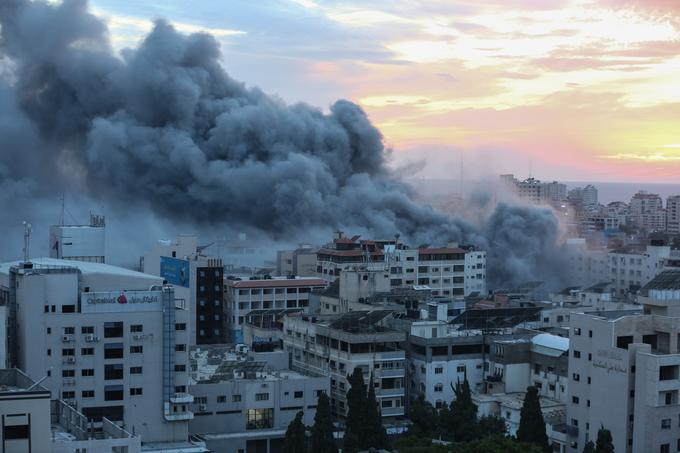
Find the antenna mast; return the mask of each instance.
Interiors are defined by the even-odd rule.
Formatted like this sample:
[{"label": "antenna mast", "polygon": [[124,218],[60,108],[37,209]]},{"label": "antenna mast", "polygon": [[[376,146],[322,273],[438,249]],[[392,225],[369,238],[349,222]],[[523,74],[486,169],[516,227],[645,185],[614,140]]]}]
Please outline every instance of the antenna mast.
[{"label": "antenna mast", "polygon": [[24,258],[24,262],[28,262],[30,253],[29,254],[30,240],[32,225],[29,223],[25,221],[23,222],[24,228],[24,245],[23,250]]}]

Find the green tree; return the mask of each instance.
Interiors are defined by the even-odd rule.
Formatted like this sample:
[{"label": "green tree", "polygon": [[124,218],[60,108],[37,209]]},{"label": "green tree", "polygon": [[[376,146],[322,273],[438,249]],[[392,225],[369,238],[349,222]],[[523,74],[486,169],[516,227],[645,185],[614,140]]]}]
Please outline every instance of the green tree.
[{"label": "green tree", "polygon": [[538,389],[534,386],[529,386],[527,391],[521,411],[520,423],[517,434],[518,441],[536,445],[548,453],[550,449],[546,432],[545,423],[541,409],[538,394]]},{"label": "green tree", "polygon": [[428,402],[425,400],[423,395],[420,395],[417,399],[410,404],[408,408],[407,415],[408,419],[411,420],[412,424],[409,428],[409,435],[422,436],[434,436],[439,423],[437,410]]},{"label": "green tree", "polygon": [[596,451],[595,445],[592,441],[588,441],[585,445],[583,451],[583,453],[595,453]]},{"label": "green tree", "polygon": [[507,429],[505,422],[502,418],[493,416],[484,416],[479,419],[478,424],[478,434],[481,439],[490,437],[494,437],[498,436],[503,437],[506,435]]},{"label": "green tree", "polygon": [[348,411],[346,419],[344,440],[343,443],[343,452],[350,453],[355,453],[361,449],[365,438],[366,428],[366,388],[361,368],[356,367],[348,378],[348,382],[350,386],[346,396]]},{"label": "green tree", "polygon": [[314,422],[314,424],[311,429],[311,446],[310,451],[316,453],[337,453],[337,449],[333,433],[334,429],[333,425],[329,397],[323,392],[319,394]]},{"label": "green tree", "polygon": [[289,424],[285,434],[284,440],[283,451],[285,453],[306,453],[306,447],[305,426],[302,421],[304,413],[300,410],[296,415],[295,419]]},{"label": "green tree", "polygon": [[610,431],[606,429],[602,426],[598,431],[596,444],[595,453],[614,453],[614,449],[612,436]]},{"label": "green tree", "polygon": [[442,427],[443,435],[457,442],[465,442],[477,439],[479,436],[479,428],[477,420],[477,406],[472,402],[470,387],[466,377],[462,383],[459,381],[453,389],[455,394],[455,399],[451,402],[449,410],[443,412]]},{"label": "green tree", "polygon": [[448,451],[454,453],[542,453],[543,450],[539,447],[534,445],[519,442],[512,439],[500,437],[478,440],[456,445]]},{"label": "green tree", "polygon": [[386,431],[382,423],[381,413],[376,398],[372,373],[368,388],[368,392],[366,404],[366,422],[365,426],[366,430],[363,447],[367,448],[390,449],[389,440]]}]

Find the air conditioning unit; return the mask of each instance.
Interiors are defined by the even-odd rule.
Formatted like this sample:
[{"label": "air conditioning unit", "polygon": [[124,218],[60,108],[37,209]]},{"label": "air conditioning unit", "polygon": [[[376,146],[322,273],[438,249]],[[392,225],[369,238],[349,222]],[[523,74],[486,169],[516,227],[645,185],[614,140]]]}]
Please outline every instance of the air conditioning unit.
[{"label": "air conditioning unit", "polygon": [[98,342],[99,340],[100,339],[93,334],[87,334],[85,337],[85,341],[88,342]]},{"label": "air conditioning unit", "polygon": [[146,338],[146,335],[142,334],[133,334],[133,336],[132,336],[134,340],[142,340]]},{"label": "air conditioning unit", "polygon": [[69,342],[73,341],[73,339],[72,335],[63,335],[62,338],[62,342]]},{"label": "air conditioning unit", "polygon": [[205,404],[200,404],[199,407],[199,411],[206,411],[207,409],[207,405]]},{"label": "air conditioning unit", "polygon": [[68,356],[65,361],[67,362],[65,363],[71,363],[71,364],[76,362],[76,358],[73,356]]}]

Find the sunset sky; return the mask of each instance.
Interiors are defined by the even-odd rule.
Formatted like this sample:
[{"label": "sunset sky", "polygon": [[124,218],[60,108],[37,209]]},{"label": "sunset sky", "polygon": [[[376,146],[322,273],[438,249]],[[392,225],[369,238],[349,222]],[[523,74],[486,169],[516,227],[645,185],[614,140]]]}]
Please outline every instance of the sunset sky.
[{"label": "sunset sky", "polygon": [[394,149],[393,164],[406,174],[435,178],[457,178],[462,155],[467,175],[472,178],[512,172],[525,178],[531,169],[535,177],[561,180],[680,182],[680,0],[541,0],[385,1],[327,2],[312,0],[268,1],[176,0],[125,2],[114,0],[91,0],[93,11],[108,20],[113,44],[118,50],[133,46],[151,28],[151,20],[164,17],[185,33],[202,30],[214,34],[222,44],[224,68],[235,78],[279,96],[287,102],[305,102],[325,109],[339,97],[359,102],[382,131],[387,144]]}]

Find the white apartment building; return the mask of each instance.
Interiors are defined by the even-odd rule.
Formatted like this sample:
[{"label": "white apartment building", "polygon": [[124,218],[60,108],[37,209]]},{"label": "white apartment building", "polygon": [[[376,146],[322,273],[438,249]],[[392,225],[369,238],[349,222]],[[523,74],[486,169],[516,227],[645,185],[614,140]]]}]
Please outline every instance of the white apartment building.
[{"label": "white apartment building", "polygon": [[604,312],[572,314],[570,336],[572,355],[569,364],[569,401],[567,419],[572,428],[573,437],[570,451],[581,451],[586,441],[594,439],[600,426],[604,426],[611,431],[616,452],[665,452],[676,451],[680,434],[680,371],[680,281],[680,270],[665,271],[645,286],[640,301],[644,307],[645,315],[621,316],[615,312]]},{"label": "white apartment building", "polygon": [[187,310],[176,302],[173,286],[162,285],[162,278],[103,264],[41,258],[26,262],[0,264],[0,286],[9,301],[12,358],[18,367],[31,376],[46,377],[42,383],[55,396],[72,405],[95,423],[101,423],[104,418],[123,424],[130,432],[141,436],[143,443],[186,443],[188,436],[188,423],[193,417],[188,405],[194,400],[187,392],[188,380],[187,359]]},{"label": "white apartment building", "polygon": [[610,281],[611,278],[608,263],[608,253],[606,249],[589,249],[584,238],[570,238],[566,242],[563,248],[567,262],[567,268],[564,274],[568,284],[585,288],[601,282]]},{"label": "white apartment building", "polygon": [[358,367],[362,369],[366,383],[373,376],[376,395],[385,424],[395,417],[402,417],[405,413],[405,400],[406,352],[398,347],[406,338],[406,333],[394,330],[387,326],[387,321],[393,316],[390,310],[375,310],[373,311],[355,311],[339,315],[324,315],[320,316],[292,315],[284,318],[284,347],[291,355],[291,368],[310,374],[322,376],[330,376],[330,392],[332,408],[337,417],[344,418],[348,409],[345,393],[349,390],[348,377]]},{"label": "white apartment building", "polygon": [[633,196],[629,205],[630,215],[631,222],[636,226],[648,232],[661,231],[665,231],[666,227],[666,213],[663,206],[663,202],[661,198],[658,194],[651,194],[644,191],[640,191]]},{"label": "white apartment building", "polygon": [[225,280],[224,287],[228,320],[230,324],[229,331],[231,340],[236,343],[243,343],[243,325],[247,320],[247,316],[254,310],[278,309],[296,311],[308,311],[311,292],[325,288],[327,284],[324,280],[312,277],[296,277],[294,278],[277,278],[242,280]]},{"label": "white apartment building", "polygon": [[357,238],[349,239],[341,236],[317,251],[317,275],[330,283],[335,281],[343,270],[356,269],[358,265],[367,270],[389,270],[390,288],[409,287],[416,285],[427,285],[432,291],[432,296],[454,297],[458,296],[463,297],[475,292],[486,294],[486,252],[472,247],[459,247],[454,243],[446,247],[410,249],[395,241],[357,241]]},{"label": "white apartment building", "polygon": [[54,225],[50,227],[50,241],[49,252],[51,258],[100,263],[105,263],[105,220],[104,216],[90,215],[90,225]]},{"label": "white apartment building", "polygon": [[191,352],[191,392],[195,398],[192,408],[196,417],[190,422],[190,433],[202,439],[211,451],[226,453],[236,453],[250,451],[280,451],[287,427],[299,411],[304,412],[303,423],[309,426],[313,425],[319,393],[330,394],[330,379],[326,376],[308,376],[286,369],[278,369],[255,357],[236,356],[225,347],[215,346],[195,347]]},{"label": "white apartment building", "polygon": [[175,240],[160,240],[148,251],[140,258],[140,268],[141,272],[152,275],[161,276],[161,257],[167,257],[179,259],[185,259],[197,253],[198,245],[196,235],[178,235]]},{"label": "white apartment building", "polygon": [[462,382],[466,377],[473,392],[483,391],[484,373],[483,369],[485,351],[488,352],[488,345],[484,345],[484,337],[479,330],[454,330],[444,321],[418,321],[411,324],[408,344],[410,396],[421,395],[436,408],[440,408],[450,403],[455,397],[453,388],[458,381]]},{"label": "white apartment building", "polygon": [[648,245],[644,251],[629,248],[616,250],[609,252],[608,256],[610,276],[609,280],[612,284],[612,289],[616,294],[623,295],[641,288],[661,272],[664,268],[664,261],[670,257],[670,246],[666,246]]},{"label": "white apartment building", "polygon": [[676,195],[674,196],[669,196],[666,201],[666,232],[670,234],[680,234],[680,195]]}]

